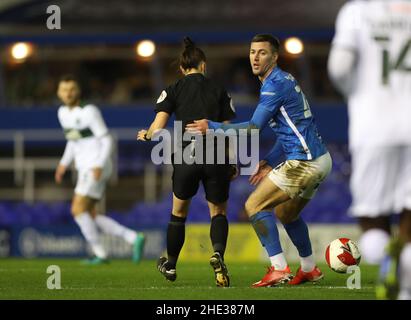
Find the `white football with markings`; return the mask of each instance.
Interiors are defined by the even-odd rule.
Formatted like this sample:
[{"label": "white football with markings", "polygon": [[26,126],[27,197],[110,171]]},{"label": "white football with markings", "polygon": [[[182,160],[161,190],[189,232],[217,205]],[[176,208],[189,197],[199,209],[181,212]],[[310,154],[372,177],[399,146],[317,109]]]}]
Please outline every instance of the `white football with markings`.
[{"label": "white football with markings", "polygon": [[326,261],[329,267],[334,271],[340,273],[346,273],[349,266],[359,265],[361,259],[361,255],[358,247],[355,242],[350,239],[346,238],[341,238],[333,240],[327,247],[325,254]]}]

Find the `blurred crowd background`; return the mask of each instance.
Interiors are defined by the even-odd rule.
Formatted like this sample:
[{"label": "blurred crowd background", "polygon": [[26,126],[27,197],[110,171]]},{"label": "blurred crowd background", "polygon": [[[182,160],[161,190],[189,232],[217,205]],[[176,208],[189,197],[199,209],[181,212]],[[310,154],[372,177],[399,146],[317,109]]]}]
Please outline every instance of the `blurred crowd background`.
[{"label": "blurred crowd background", "polygon": [[[258,92],[258,82],[251,74],[248,61],[248,42],[255,33],[268,32],[278,36],[284,43],[288,38],[297,36],[303,43],[303,51],[294,54],[284,48],[280,59],[282,67],[295,75],[300,81],[311,101],[318,102],[335,102],[342,101],[329,82],[326,70],[326,63],[333,31],[335,17],[339,8],[345,2],[341,0],[328,1],[326,6],[319,0],[285,2],[262,0],[253,2],[228,0],[224,1],[137,1],[125,0],[103,3],[94,0],[38,1],[4,0],[0,6],[0,23],[2,51],[1,88],[1,107],[51,107],[59,103],[55,98],[56,81],[62,73],[74,73],[84,80],[83,87],[84,97],[104,106],[138,105],[151,103],[160,89],[178,77],[177,61],[183,35],[189,35],[207,52],[209,76],[224,84],[232,93],[238,105],[248,104],[255,99]],[[46,8],[50,5],[58,5],[61,11],[61,30],[48,30],[46,26],[47,15]],[[153,56],[143,58],[136,51],[136,44],[143,39],[153,40],[156,47]],[[13,44],[24,41],[29,45],[27,54],[20,57],[17,52],[13,54]]]}]

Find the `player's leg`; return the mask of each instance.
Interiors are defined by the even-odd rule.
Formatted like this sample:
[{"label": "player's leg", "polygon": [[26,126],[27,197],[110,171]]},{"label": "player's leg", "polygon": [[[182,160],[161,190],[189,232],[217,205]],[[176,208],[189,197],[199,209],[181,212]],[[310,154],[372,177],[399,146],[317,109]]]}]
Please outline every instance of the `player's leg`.
[{"label": "player's leg", "polygon": [[398,184],[399,190],[398,189],[397,207],[399,206],[403,209],[400,216],[399,235],[403,247],[399,259],[399,282],[400,290],[398,299],[411,300],[411,147],[404,147],[402,157],[402,170],[401,179]]},{"label": "player's leg", "polygon": [[397,147],[376,147],[374,148],[357,148],[352,151],[352,172],[350,182],[350,187],[353,201],[349,212],[354,216],[358,218],[359,224],[363,232],[359,241],[359,245],[362,255],[362,259],[366,262],[372,264],[379,264],[382,260],[385,254],[384,249],[389,242],[391,230],[390,221],[390,215],[394,208],[394,195],[398,178],[399,158]]},{"label": "player's leg", "polygon": [[297,197],[281,204],[275,208],[276,215],[283,225],[288,235],[297,249],[300,259],[300,267],[297,272],[295,277],[289,281],[289,284],[294,285],[300,284],[309,281],[317,281],[323,278],[323,274],[316,265],[312,250],[311,240],[310,239],[308,226],[300,215],[301,212],[310,200],[299,197]]},{"label": "player's leg", "polygon": [[390,240],[391,230],[391,217],[388,213],[384,213],[383,212],[384,216],[374,217],[359,217],[358,222],[361,229],[362,233],[361,237],[359,241],[359,245],[362,255],[363,259],[366,263],[373,264],[378,264],[382,261],[384,254],[384,249],[387,245]]},{"label": "player's leg", "polygon": [[[97,225],[102,232],[108,234],[120,237],[133,246],[132,260],[136,263],[140,261],[143,253],[145,238],[142,233],[138,233],[120,224],[111,218],[104,215],[98,214],[97,209],[97,201],[96,201],[91,213]],[[98,181],[92,179],[88,185],[84,185],[82,192],[91,195],[97,199],[101,199],[106,189],[106,186],[112,172],[112,168],[111,163],[109,163],[103,167],[102,175]]]},{"label": "player's leg", "polygon": [[168,224],[166,240],[167,244],[167,257],[160,257],[157,264],[158,270],[165,276],[167,280],[174,281],[176,280],[176,267],[179,255],[185,240],[185,224],[191,199],[197,192],[199,185],[198,168],[196,164],[190,165],[186,164],[173,164],[173,174],[172,178],[173,182],[173,206],[170,220]]},{"label": "player's leg", "polygon": [[[300,213],[317,192],[318,188],[331,171],[332,163],[330,155],[328,153],[310,162],[297,163],[295,169],[303,169],[299,175],[302,181],[305,181],[298,195],[290,193],[291,199],[279,205],[274,209],[277,216],[282,223],[288,235],[298,251],[301,265],[295,277],[289,283],[294,285],[309,281],[316,281],[322,278],[323,274],[315,264],[308,227]],[[283,185],[284,190],[287,190],[287,186]],[[281,180],[277,183],[281,184]]]},{"label": "player's leg", "polygon": [[399,261],[399,292],[398,299],[403,300],[411,300],[411,209],[406,209],[401,213],[400,220],[400,232],[399,232],[401,243],[403,243],[403,247],[400,254]]},{"label": "player's leg", "polygon": [[189,209],[189,206],[191,201],[191,197],[188,199],[179,199],[174,193],[173,198],[173,205],[172,214],[168,225],[167,236],[167,247],[168,259],[171,266],[175,268],[179,255],[184,243],[185,239],[185,224]]},{"label": "player's leg", "polygon": [[287,201],[279,205],[275,209],[275,213],[277,217],[283,225],[288,235],[297,249],[300,257],[301,269],[305,272],[309,272],[313,270],[315,266],[315,261],[312,252],[311,242],[309,236],[308,226],[300,215],[302,210],[311,199],[305,199],[297,196],[296,198]]},{"label": "player's leg", "polygon": [[396,161],[391,164],[395,167],[396,172],[394,176],[395,180],[394,188],[389,192],[394,198],[393,212],[400,213],[399,236],[392,238],[385,249],[385,254],[380,265],[379,282],[377,286],[377,298],[384,299],[411,299],[411,202],[411,147],[390,147],[392,155]]},{"label": "player's leg", "polygon": [[[132,251],[132,260],[137,263],[142,259],[143,253],[144,248],[145,238],[143,233],[138,233],[120,224],[111,218],[104,215],[99,215],[95,214],[95,220],[97,225],[104,233],[109,234],[123,238],[127,242],[133,246]],[[105,191],[107,183],[111,175],[112,171],[111,164],[107,164],[103,169],[103,173],[101,178],[93,185],[93,189],[89,191],[97,195],[103,195]]]},{"label": "player's leg", "polygon": [[[311,195],[306,194],[306,198],[310,198],[313,194],[313,191],[329,173],[331,169],[332,163],[330,155],[326,154],[312,161],[306,161],[288,160],[275,168],[269,174],[259,185],[256,190],[252,193],[246,203],[246,211],[262,244],[266,249],[273,264],[277,264],[277,268],[284,267],[285,262],[278,236],[278,232],[272,212],[273,208],[296,198],[301,194],[311,192]],[[295,216],[291,210],[282,210],[280,213],[283,222],[291,222],[295,220],[300,211],[305,205],[304,201],[294,200],[284,207],[291,207],[295,209]]]},{"label": "player's leg", "polygon": [[216,204],[212,202],[208,201],[208,205],[210,214],[211,221],[210,230],[210,237],[212,244],[213,249],[215,253],[219,253],[223,258],[224,256],[227,242],[228,234],[228,221],[226,215],[227,203],[226,201],[222,203]]},{"label": "player's leg", "polygon": [[286,282],[291,279],[291,272],[289,268],[281,246],[275,217],[273,213],[274,207],[281,203],[287,201],[291,198],[275,184],[267,176],[259,183],[257,187],[247,200],[245,204],[245,210],[256,233],[262,245],[266,250],[270,260],[271,266],[263,278],[252,285],[254,287],[264,287]]},{"label": "player's leg", "polygon": [[229,195],[230,180],[229,165],[221,164],[204,164],[202,170],[202,182],[204,187],[206,200],[207,200],[208,204],[211,221],[210,230],[210,237],[214,251],[214,253],[217,253],[224,257],[228,234],[228,221],[226,216],[227,202]]},{"label": "player's leg", "polygon": [[288,267],[281,245],[275,217],[273,213],[273,210],[277,205],[290,199],[288,195],[273,183],[267,176],[260,183],[254,191],[250,195],[245,204],[245,210],[258,237],[262,245],[266,250],[271,262],[271,265],[277,270],[283,270]]},{"label": "player's leg", "polygon": [[160,257],[157,263],[157,268],[165,277],[168,281],[175,281],[177,276],[176,271],[176,267],[179,255],[185,240],[185,224],[191,199],[180,199],[173,193],[173,208],[169,223],[168,223],[166,240],[167,244],[167,257]]},{"label": "player's leg", "polygon": [[[133,262],[138,263],[142,259],[145,240],[145,235],[141,232],[137,232],[133,230],[122,225],[113,219],[105,215],[95,213],[95,219],[96,224],[103,233],[112,235],[123,239],[132,246],[132,258]],[[95,211],[97,211],[97,202],[95,205]]]},{"label": "player's leg", "polygon": [[102,174],[99,180],[96,180],[92,169],[80,170],[78,174],[78,180],[75,189],[75,195],[72,207],[73,212],[77,212],[75,220],[79,225],[86,239],[90,244],[97,259],[92,259],[88,262],[95,265],[106,261],[107,257],[107,253],[103,247],[95,218],[97,213],[96,208],[96,204],[103,196],[105,189],[106,183],[111,174],[111,163],[108,163],[103,169]]},{"label": "player's leg", "polygon": [[103,261],[107,259],[107,254],[102,244],[96,223],[91,215],[91,213],[93,210],[96,200],[83,195],[75,194],[72,201],[71,210],[73,216],[75,221],[78,225],[83,235],[90,246],[94,254],[98,260]]},{"label": "player's leg", "polygon": [[120,224],[116,221],[109,217],[102,214],[97,214],[95,218],[96,223],[103,233],[112,235],[118,237],[123,238],[128,244],[133,244],[138,237],[138,233],[137,232],[126,227]]},{"label": "player's leg", "polygon": [[281,175],[271,176],[290,196],[291,199],[278,205],[275,209],[276,215],[282,223],[288,235],[297,249],[299,254],[301,266],[297,272],[295,277],[289,283],[294,285],[309,281],[317,281],[324,276],[315,264],[315,260],[313,256],[311,241],[310,240],[308,226],[300,215],[301,211],[314,196],[320,184],[323,182],[330,172],[332,167],[332,161],[330,156],[327,152],[326,154],[310,162],[296,162],[293,168],[288,171],[288,175],[293,174],[297,174],[293,181],[301,181],[300,188],[297,192],[293,192],[293,188],[294,182],[281,179]]},{"label": "player's leg", "polygon": [[203,169],[202,180],[209,209],[211,221],[210,228],[210,237],[213,249],[214,252],[210,258],[210,264],[213,269],[217,286],[222,287],[229,287],[229,277],[227,268],[224,261],[224,257],[228,235],[228,221],[226,216],[227,206],[227,201],[229,196],[230,178],[230,166],[225,164],[204,164]]},{"label": "player's leg", "polygon": [[216,204],[212,202],[208,201],[208,205],[210,213],[211,220],[210,229],[210,237],[212,244],[213,250],[214,252],[210,258],[210,264],[213,269],[215,276],[216,285],[219,287],[229,287],[230,283],[228,271],[227,267],[224,261],[224,257],[227,243],[228,233],[229,228],[227,219],[226,214],[227,202]]},{"label": "player's leg", "polygon": [[380,299],[390,299],[411,300],[411,210],[405,208],[401,213],[400,218],[399,233],[399,237],[393,237],[385,248],[385,254],[380,265],[379,281],[376,288],[377,298]]}]

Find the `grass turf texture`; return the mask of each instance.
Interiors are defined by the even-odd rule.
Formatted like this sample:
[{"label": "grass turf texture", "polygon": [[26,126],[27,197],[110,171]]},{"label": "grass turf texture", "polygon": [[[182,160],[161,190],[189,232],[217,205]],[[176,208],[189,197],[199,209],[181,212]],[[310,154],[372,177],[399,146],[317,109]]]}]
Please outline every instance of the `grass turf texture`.
[{"label": "grass turf texture", "polygon": [[[284,286],[272,288],[250,288],[250,284],[260,279],[265,273],[264,263],[228,263],[231,280],[231,288],[216,288],[214,282],[214,275],[211,268],[206,261],[202,263],[188,263],[180,262],[177,269],[177,280],[173,283],[166,281],[156,269],[156,261],[144,261],[137,265],[125,260],[113,260],[108,265],[86,266],[80,265],[80,260],[56,259],[38,259],[34,260],[14,259],[0,259],[0,299],[136,299],[145,300],[154,299],[158,300],[191,299],[212,300],[216,299],[229,300],[265,299],[272,300],[325,299],[375,299],[375,291],[374,286],[378,271],[377,267],[361,265],[361,289],[346,289],[347,274],[338,274],[329,269],[325,264],[319,266],[326,276],[317,284],[310,283],[297,286]],[[61,270],[61,290],[49,290],[46,286],[47,278],[51,275],[46,273],[48,265],[58,265]],[[291,265],[293,271],[297,270],[297,265]]]}]

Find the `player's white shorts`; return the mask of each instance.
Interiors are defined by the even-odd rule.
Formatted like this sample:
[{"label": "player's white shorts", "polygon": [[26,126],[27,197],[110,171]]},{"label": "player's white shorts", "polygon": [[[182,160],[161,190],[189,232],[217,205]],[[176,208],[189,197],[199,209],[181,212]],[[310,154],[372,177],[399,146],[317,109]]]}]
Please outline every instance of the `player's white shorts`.
[{"label": "player's white shorts", "polygon": [[106,184],[110,177],[112,172],[112,168],[111,164],[107,164],[103,169],[101,177],[98,181],[95,180],[92,169],[80,170],[78,172],[78,177],[77,182],[74,193],[76,194],[89,197],[97,200],[101,199],[103,195],[105,190]]},{"label": "player's white shorts", "polygon": [[351,151],[352,157],[352,170],[350,184],[352,199],[352,204],[350,210],[350,214],[356,217],[376,217],[395,213],[399,213],[404,209],[411,209],[411,146],[389,146],[390,147],[355,148]]},{"label": "player's white shorts", "polygon": [[332,166],[332,160],[330,155],[328,152],[312,161],[288,160],[279,165],[270,172],[268,176],[273,183],[290,196],[292,199],[298,196],[305,199],[311,199],[315,194],[322,181],[327,177],[331,170]]}]

